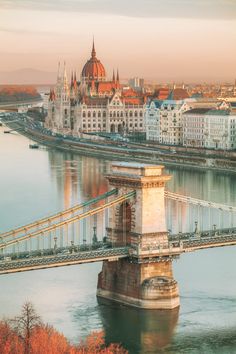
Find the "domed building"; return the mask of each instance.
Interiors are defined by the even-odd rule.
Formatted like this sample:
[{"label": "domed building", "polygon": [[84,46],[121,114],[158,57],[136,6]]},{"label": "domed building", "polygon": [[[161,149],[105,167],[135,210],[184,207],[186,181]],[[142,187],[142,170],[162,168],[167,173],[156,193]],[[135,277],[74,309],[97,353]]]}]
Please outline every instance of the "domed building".
[{"label": "domed building", "polygon": [[105,69],[102,63],[97,59],[96,54],[94,42],[93,40],[92,52],[91,53],[91,57],[86,63],[83,68],[81,75],[81,81],[84,83],[89,83],[92,81],[98,82],[102,81],[106,81],[106,74]]},{"label": "domed building", "polygon": [[56,133],[79,135],[90,132],[109,132],[114,133],[145,132],[144,117],[145,97],[139,93],[131,90],[125,90],[120,83],[119,72],[114,71],[111,79],[107,80],[105,67],[96,56],[95,45],[93,41],[91,56],[84,66],[81,73],[81,80],[77,82],[75,70],[72,74],[70,86],[67,79],[65,63],[64,64],[64,71],[63,76],[59,65],[55,90],[51,90],[49,98],[48,110],[48,114],[44,125]]}]

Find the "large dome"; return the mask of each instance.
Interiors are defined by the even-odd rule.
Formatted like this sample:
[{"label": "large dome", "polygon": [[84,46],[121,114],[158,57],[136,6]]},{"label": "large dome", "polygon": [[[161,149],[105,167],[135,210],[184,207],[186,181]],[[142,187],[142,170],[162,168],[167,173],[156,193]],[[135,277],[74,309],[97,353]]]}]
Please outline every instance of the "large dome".
[{"label": "large dome", "polygon": [[93,42],[92,54],[91,52],[91,57],[86,63],[83,68],[82,73],[82,80],[87,82],[92,80],[99,81],[105,81],[106,77],[106,74],[105,69],[102,63],[96,57],[96,53],[94,44]]}]

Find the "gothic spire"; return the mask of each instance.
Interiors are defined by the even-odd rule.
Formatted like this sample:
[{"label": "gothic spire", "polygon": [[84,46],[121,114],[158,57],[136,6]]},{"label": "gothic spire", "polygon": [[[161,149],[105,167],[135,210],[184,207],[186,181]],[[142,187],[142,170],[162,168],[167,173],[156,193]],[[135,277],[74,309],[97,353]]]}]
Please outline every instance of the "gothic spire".
[{"label": "gothic spire", "polygon": [[71,88],[73,85],[74,79],[73,70],[71,73]]},{"label": "gothic spire", "polygon": [[113,76],[112,81],[115,82],[115,72],[113,68]]},{"label": "gothic spire", "polygon": [[117,77],[116,80],[118,84],[119,82],[119,72],[117,68]]},{"label": "gothic spire", "polygon": [[58,63],[57,79],[57,82],[61,81],[60,80],[60,60]]},{"label": "gothic spire", "polygon": [[96,57],[95,45],[94,42],[94,36],[93,38],[93,43],[91,55],[93,59],[94,58]]}]

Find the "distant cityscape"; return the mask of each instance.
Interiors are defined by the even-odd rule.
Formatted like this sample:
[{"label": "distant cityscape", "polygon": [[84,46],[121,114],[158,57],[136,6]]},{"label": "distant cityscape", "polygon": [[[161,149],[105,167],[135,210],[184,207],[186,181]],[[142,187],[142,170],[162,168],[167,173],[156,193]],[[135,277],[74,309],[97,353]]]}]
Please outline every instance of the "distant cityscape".
[{"label": "distant cityscape", "polygon": [[76,71],[72,71],[70,81],[67,76],[66,63],[62,67],[58,64],[57,82],[54,88],[44,95],[44,107],[47,112],[45,127],[49,129],[54,133],[59,133],[66,135],[81,136],[85,133],[101,133],[118,134],[125,137],[140,134],[149,141],[164,144],[215,149],[232,150],[236,148],[236,83],[220,85],[185,84],[147,85],[143,79],[138,77],[130,78],[126,84],[121,83],[119,70],[114,70],[111,79],[107,78],[105,67],[97,57],[94,43],[93,42],[90,60],[86,61],[78,80]]}]

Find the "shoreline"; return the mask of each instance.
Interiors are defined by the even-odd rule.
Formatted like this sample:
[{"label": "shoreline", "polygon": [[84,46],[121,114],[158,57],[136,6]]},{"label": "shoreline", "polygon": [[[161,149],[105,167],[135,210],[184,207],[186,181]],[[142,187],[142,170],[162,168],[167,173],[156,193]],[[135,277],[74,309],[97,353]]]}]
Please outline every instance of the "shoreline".
[{"label": "shoreline", "polygon": [[236,161],[232,161],[218,157],[215,158],[211,157],[182,154],[181,155],[177,153],[173,154],[160,152],[154,150],[146,149],[142,146],[140,146],[139,151],[131,145],[127,148],[106,144],[100,144],[89,141],[76,141],[63,139],[45,134],[20,123],[23,122],[13,122],[15,123],[8,122],[3,119],[2,123],[11,129],[16,129],[16,131],[41,145],[67,152],[71,152],[97,158],[103,158],[107,160],[130,161],[142,162],[143,163],[161,164],[171,168],[172,167],[194,169],[206,171],[211,170],[236,174]]}]

